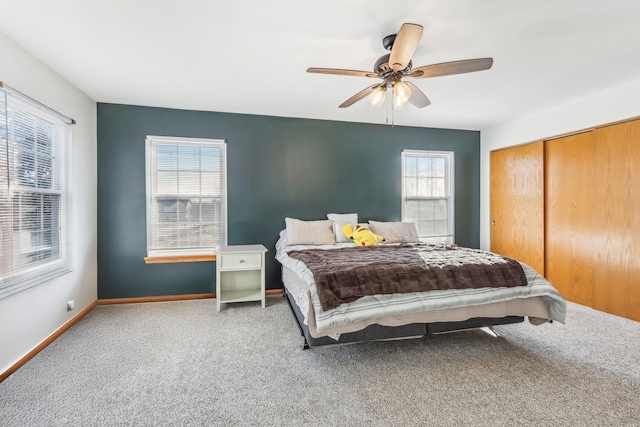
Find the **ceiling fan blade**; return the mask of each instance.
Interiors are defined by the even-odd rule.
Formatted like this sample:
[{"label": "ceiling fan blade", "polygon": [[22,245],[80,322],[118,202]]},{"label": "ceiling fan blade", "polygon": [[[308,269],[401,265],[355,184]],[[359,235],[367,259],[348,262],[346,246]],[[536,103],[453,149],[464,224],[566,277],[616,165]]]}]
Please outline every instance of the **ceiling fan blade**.
[{"label": "ceiling fan blade", "polygon": [[430,100],[427,97],[420,89],[410,82],[405,82],[409,87],[411,91],[411,95],[409,99],[409,102],[418,108],[423,108],[431,104]]},{"label": "ceiling fan blade", "polygon": [[364,71],[352,70],[342,69],[320,68],[308,68],[306,72],[313,73],[325,74],[340,75],[352,76],[361,77],[372,77],[377,78],[380,76],[376,73]]},{"label": "ceiling fan blade", "polygon": [[338,107],[340,108],[344,108],[348,107],[357,102],[361,100],[370,94],[382,84],[375,84],[359,92],[344,102]]},{"label": "ceiling fan blade", "polygon": [[395,71],[397,71],[405,69],[409,63],[416,49],[422,35],[423,27],[416,24],[405,23],[403,24],[394,41],[389,60],[389,66]]},{"label": "ceiling fan blade", "polygon": [[479,59],[474,59],[457,61],[435,64],[414,68],[411,73],[404,77],[422,78],[426,78],[444,76],[467,73],[491,69],[493,62],[493,58],[481,58]]}]

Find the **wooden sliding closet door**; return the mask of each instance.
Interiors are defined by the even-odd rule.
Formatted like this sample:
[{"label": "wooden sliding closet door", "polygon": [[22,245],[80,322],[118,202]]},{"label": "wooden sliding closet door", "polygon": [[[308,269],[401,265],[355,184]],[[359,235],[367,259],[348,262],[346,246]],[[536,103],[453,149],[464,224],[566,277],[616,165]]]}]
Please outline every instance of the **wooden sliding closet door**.
[{"label": "wooden sliding closet door", "polygon": [[594,270],[593,308],[640,321],[640,120],[601,128],[594,131],[596,142],[596,152],[594,160],[594,193],[596,202],[593,207],[594,231]]},{"label": "wooden sliding closet door", "polygon": [[543,142],[529,144],[491,152],[490,159],[490,181],[491,251],[524,262],[544,276],[544,147]]},{"label": "wooden sliding closet door", "polygon": [[546,277],[559,292],[568,300],[588,306],[592,305],[592,256],[594,240],[593,213],[594,202],[593,191],[593,169],[595,146],[592,132],[585,133],[547,141],[545,148],[545,171],[546,181],[545,186],[546,220],[545,243],[545,267]]}]

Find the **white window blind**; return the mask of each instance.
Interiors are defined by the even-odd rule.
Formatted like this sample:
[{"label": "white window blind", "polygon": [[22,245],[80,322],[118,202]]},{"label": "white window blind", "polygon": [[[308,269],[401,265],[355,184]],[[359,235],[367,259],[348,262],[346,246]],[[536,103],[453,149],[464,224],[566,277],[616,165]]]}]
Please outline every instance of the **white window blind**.
[{"label": "white window blind", "polygon": [[0,85],[0,253],[0,298],[7,296],[65,273],[71,270],[71,260],[69,248],[68,187],[69,159],[71,144],[71,120],[4,85]]},{"label": "white window blind", "polygon": [[192,255],[215,253],[216,247],[227,244],[226,193],[226,144],[224,140],[218,140],[148,136],[146,142],[147,218],[147,256]]},{"label": "white window blind", "polygon": [[454,182],[453,178],[454,152],[446,152],[405,150],[402,154],[402,221],[415,223],[421,240],[431,243],[454,243]]}]

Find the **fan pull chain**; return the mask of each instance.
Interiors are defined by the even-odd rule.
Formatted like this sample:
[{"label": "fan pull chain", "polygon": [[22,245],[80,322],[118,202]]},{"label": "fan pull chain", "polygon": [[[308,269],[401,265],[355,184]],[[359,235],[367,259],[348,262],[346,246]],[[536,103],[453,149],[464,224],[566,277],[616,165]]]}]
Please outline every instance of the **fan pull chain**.
[{"label": "fan pull chain", "polygon": [[395,115],[394,111],[395,109],[393,107],[393,101],[391,104],[391,126],[394,127],[394,115]]},{"label": "fan pull chain", "polygon": [[[386,121],[385,119],[387,125],[391,124],[392,127],[394,127],[394,112],[393,103],[392,101],[388,104],[389,106],[386,111]],[[391,112],[391,123],[389,123],[389,109]]]},{"label": "fan pull chain", "polygon": [[389,110],[387,107],[386,112],[386,123],[388,126],[389,122]]}]

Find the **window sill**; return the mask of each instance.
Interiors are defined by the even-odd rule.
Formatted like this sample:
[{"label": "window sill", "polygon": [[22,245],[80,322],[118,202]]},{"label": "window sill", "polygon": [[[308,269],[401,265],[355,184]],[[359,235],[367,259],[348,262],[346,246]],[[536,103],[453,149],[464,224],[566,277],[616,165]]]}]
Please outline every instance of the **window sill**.
[{"label": "window sill", "polygon": [[152,257],[144,257],[145,264],[154,264],[175,263],[196,262],[200,262],[215,261],[216,257],[215,253],[210,255],[202,255],[174,256]]}]

